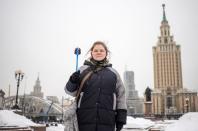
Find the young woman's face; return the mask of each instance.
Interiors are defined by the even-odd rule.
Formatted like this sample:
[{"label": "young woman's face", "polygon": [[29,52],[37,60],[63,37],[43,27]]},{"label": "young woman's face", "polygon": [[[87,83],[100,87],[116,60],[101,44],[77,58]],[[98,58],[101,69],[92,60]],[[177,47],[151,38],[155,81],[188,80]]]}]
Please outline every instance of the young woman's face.
[{"label": "young woman's face", "polygon": [[107,53],[105,49],[102,45],[98,44],[97,46],[96,44],[91,52],[92,56],[94,60],[99,61],[103,60],[106,56],[106,52]]}]

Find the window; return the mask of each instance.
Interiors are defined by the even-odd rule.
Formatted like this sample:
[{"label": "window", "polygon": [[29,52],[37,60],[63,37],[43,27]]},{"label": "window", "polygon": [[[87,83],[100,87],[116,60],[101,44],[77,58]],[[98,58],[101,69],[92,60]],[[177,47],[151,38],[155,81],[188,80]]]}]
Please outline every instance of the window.
[{"label": "window", "polygon": [[171,106],[172,108],[172,97],[168,96],[167,99],[167,104],[168,110]]},{"label": "window", "polygon": [[164,37],[164,42],[167,43],[168,42],[166,37],[165,39]]}]

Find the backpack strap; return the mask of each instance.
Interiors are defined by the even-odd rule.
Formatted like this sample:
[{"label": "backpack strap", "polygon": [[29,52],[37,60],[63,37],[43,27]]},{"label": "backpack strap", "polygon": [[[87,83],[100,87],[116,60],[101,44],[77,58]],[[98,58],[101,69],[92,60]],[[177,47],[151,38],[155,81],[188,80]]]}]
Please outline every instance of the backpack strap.
[{"label": "backpack strap", "polygon": [[80,84],[80,86],[77,92],[75,100],[76,99],[77,100],[82,90],[84,84],[87,79],[96,71],[96,72],[102,69],[102,67],[98,67],[95,71],[92,70],[85,75]]},{"label": "backpack strap", "polygon": [[76,96],[76,100],[77,100],[81,92],[83,86],[85,82],[91,75],[92,73],[93,75],[93,71],[91,71],[85,75],[80,84],[80,86],[77,92]]}]

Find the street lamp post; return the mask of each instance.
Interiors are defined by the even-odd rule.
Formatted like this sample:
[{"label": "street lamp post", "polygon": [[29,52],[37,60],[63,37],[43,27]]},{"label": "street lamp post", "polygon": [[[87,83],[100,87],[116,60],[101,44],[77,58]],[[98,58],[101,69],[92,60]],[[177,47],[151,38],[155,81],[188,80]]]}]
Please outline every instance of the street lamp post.
[{"label": "street lamp post", "polygon": [[14,109],[19,109],[18,102],[18,92],[20,84],[20,80],[21,82],[24,76],[24,74],[21,70],[17,70],[16,72],[15,70],[15,78],[17,81],[17,89],[16,98],[15,105],[11,108]]}]

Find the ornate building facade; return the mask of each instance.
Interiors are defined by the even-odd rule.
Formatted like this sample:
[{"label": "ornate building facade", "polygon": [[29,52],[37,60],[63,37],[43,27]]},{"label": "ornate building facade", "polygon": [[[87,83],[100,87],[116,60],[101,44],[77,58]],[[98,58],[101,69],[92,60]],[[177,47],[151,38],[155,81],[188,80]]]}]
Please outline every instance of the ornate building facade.
[{"label": "ornate building facade", "polygon": [[127,114],[130,115],[143,114],[143,99],[139,98],[138,93],[138,92],[139,91],[135,90],[134,77],[134,72],[132,71],[125,71],[124,74],[124,84],[126,88],[126,94],[127,110]]},{"label": "ornate building facade", "polygon": [[157,45],[153,47],[153,53],[154,75],[154,89],[151,94],[152,112],[152,114],[160,115],[164,114],[183,113],[190,111],[192,112],[197,111],[198,111],[198,105],[197,92],[190,91],[186,89],[183,88],[182,71],[181,52],[180,45],[176,44],[172,35],[170,35],[170,27],[168,22],[166,18],[165,10],[165,6],[163,3],[163,18],[161,22],[160,30],[161,34],[158,38]]},{"label": "ornate building facade", "polygon": [[39,78],[38,76],[36,82],[34,86],[33,92],[30,93],[31,96],[34,96],[42,98],[44,97],[43,94],[43,92],[41,92],[41,87]]}]

